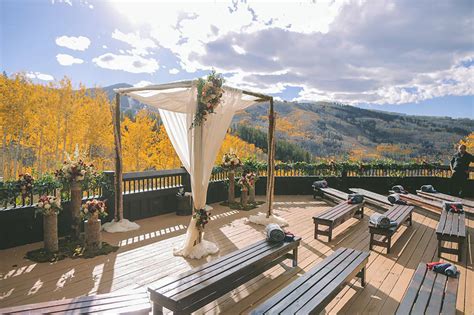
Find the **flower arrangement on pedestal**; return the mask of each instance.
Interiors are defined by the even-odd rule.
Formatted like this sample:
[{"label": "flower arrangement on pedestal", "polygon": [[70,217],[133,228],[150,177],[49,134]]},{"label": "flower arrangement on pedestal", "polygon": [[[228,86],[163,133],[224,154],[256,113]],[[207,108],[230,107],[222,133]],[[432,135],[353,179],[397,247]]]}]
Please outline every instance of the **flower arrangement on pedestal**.
[{"label": "flower arrangement on pedestal", "polygon": [[220,104],[222,96],[224,92],[223,87],[224,80],[222,75],[218,74],[214,71],[212,71],[205,80],[201,79],[198,80],[197,89],[197,93],[198,109],[195,115],[191,128],[202,125],[207,119],[207,115],[214,112],[215,108]]},{"label": "flower arrangement on pedestal", "polygon": [[89,251],[96,251],[102,248],[101,232],[101,222],[100,218],[105,218],[107,215],[105,203],[101,201],[94,199],[83,204],[81,208],[81,216],[84,221],[85,239],[85,249]]},{"label": "flower arrangement on pedestal", "polygon": [[57,217],[58,213],[62,210],[61,205],[61,201],[59,197],[43,195],[39,199],[37,204],[35,213],[39,213],[43,215],[43,224],[44,242],[44,246],[45,250],[52,253],[58,251],[58,236]]},{"label": "flower arrangement on pedestal", "polygon": [[228,171],[229,184],[228,193],[228,203],[229,205],[233,203],[234,203],[235,195],[235,174],[236,170],[241,168],[242,166],[242,162],[239,157],[235,153],[231,152],[224,154],[222,159],[221,166],[224,169]]},{"label": "flower arrangement on pedestal", "polygon": [[17,182],[17,186],[21,196],[23,204],[25,204],[25,200],[30,196],[33,190],[34,180],[35,180],[33,176],[27,173],[19,174],[19,178]]},{"label": "flower arrangement on pedestal", "polygon": [[249,203],[255,203],[255,184],[256,182],[259,178],[256,173],[252,172],[250,172],[245,175],[249,184]]},{"label": "flower arrangement on pedestal", "polygon": [[71,196],[71,211],[72,215],[71,236],[72,239],[79,239],[80,233],[80,211],[82,199],[82,192],[83,186],[86,186],[98,176],[98,175],[94,168],[93,164],[86,163],[83,158],[82,159],[77,146],[76,147],[73,157],[66,153],[66,161],[63,162],[63,166],[55,172],[55,176],[62,184],[64,188],[70,188]]},{"label": "flower arrangement on pedestal", "polygon": [[244,173],[240,178],[238,182],[239,187],[240,185],[241,191],[241,205],[244,207],[246,207],[248,202],[248,193],[251,186],[250,183],[249,179]]}]

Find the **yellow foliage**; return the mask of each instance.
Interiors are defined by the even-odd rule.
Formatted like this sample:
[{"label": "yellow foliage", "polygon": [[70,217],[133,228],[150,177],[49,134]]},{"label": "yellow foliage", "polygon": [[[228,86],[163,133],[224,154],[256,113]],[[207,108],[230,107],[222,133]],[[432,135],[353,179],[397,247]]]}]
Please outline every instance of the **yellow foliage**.
[{"label": "yellow foliage", "polygon": [[297,136],[304,137],[305,133],[301,131],[292,123],[288,120],[284,118],[277,117],[276,122],[276,130],[279,131],[284,132],[290,136]]},{"label": "yellow foliage", "polygon": [[474,154],[474,132],[471,132],[467,137],[461,140],[460,140],[459,144],[463,144],[466,145],[468,153]]}]

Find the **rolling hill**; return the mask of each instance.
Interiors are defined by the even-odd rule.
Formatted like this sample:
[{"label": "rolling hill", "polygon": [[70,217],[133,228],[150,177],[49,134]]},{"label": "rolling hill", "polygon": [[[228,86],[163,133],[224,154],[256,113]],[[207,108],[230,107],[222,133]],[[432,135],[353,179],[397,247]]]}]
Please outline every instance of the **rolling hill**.
[{"label": "rolling hill", "polygon": [[[347,105],[324,102],[307,103],[285,102],[275,102],[275,108],[277,115],[277,149],[281,147],[278,159],[282,160],[309,159],[316,157],[337,157],[350,156],[361,159],[380,158],[393,158],[399,160],[407,160],[415,158],[425,158],[431,161],[441,161],[445,162],[454,151],[454,145],[474,130],[474,119],[455,119],[447,117],[414,116],[359,108]],[[267,110],[269,104],[262,103],[250,107],[245,111],[236,115],[233,122],[231,132],[238,135],[244,140],[263,148],[266,146]],[[130,115],[143,108],[143,104],[132,100],[123,100],[122,109]],[[126,83],[103,88],[113,98],[113,88],[128,86]],[[287,151],[291,154],[283,154]],[[291,153],[298,151],[296,155]]]}]

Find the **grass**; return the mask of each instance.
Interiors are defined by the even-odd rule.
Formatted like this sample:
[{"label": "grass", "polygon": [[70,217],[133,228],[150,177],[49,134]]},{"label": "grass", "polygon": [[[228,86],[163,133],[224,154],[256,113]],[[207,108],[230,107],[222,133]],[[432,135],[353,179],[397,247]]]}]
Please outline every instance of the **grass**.
[{"label": "grass", "polygon": [[95,251],[91,251],[86,249],[81,241],[73,241],[69,239],[59,239],[59,248],[58,252],[50,252],[42,248],[30,251],[26,253],[25,258],[39,263],[60,261],[66,258],[90,258],[101,255],[106,255],[113,252],[117,251],[119,247],[117,246],[113,246],[105,242],[102,242],[102,249]]}]

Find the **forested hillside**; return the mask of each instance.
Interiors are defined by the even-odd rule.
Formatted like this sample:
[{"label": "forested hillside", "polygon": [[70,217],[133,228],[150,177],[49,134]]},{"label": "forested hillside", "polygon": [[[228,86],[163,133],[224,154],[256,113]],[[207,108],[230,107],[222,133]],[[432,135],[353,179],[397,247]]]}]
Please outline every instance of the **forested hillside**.
[{"label": "forested hillside", "polygon": [[[276,102],[275,107],[277,114],[277,139],[295,144],[317,157],[344,157],[360,159],[387,158],[405,160],[420,158],[429,160],[446,162],[447,158],[453,153],[454,145],[474,130],[474,120],[468,119],[454,119],[447,117],[433,117],[411,116],[385,112],[361,109],[356,107],[323,102],[315,103],[304,103]],[[251,126],[256,130],[266,130],[267,120],[267,103],[249,107],[245,112],[238,115],[235,120],[235,132],[239,134],[240,126]],[[245,139],[259,146],[258,136],[254,139],[246,137]]]}]

